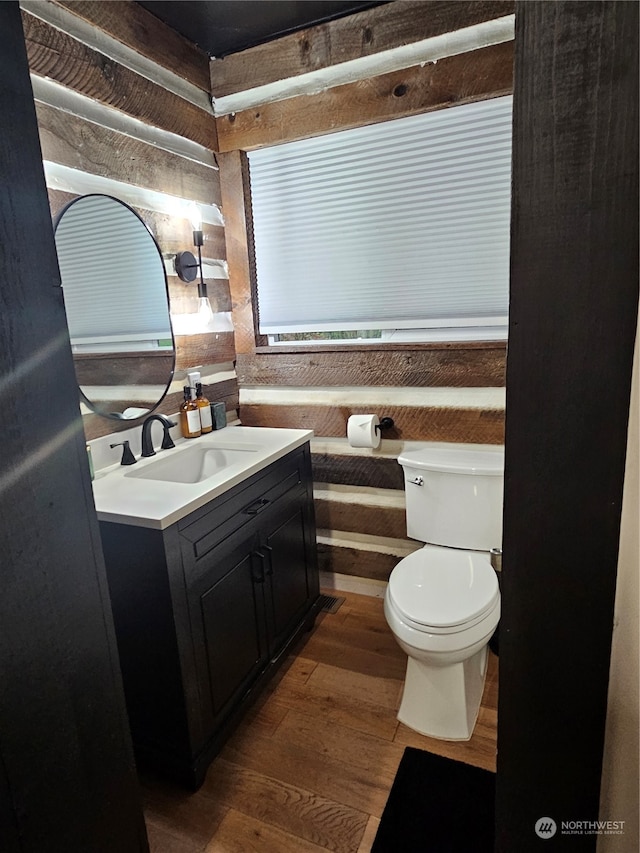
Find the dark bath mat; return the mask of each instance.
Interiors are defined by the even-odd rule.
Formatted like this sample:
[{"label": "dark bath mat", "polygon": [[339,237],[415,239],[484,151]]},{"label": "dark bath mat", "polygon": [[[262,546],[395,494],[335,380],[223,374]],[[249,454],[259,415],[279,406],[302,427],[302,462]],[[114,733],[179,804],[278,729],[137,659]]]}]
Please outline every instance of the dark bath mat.
[{"label": "dark bath mat", "polygon": [[407,746],[401,761],[370,853],[494,853],[494,817],[495,775],[491,772]]}]

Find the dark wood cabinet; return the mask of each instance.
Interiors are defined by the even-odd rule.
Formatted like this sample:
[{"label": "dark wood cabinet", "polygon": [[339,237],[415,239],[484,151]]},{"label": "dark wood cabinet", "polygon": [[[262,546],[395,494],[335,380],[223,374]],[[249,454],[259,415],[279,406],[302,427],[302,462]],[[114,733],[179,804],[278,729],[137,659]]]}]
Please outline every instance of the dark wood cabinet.
[{"label": "dark wood cabinet", "polygon": [[312,625],[319,606],[319,593],[309,445],[305,444],[163,531],[101,521],[101,530],[133,740],[139,759],[195,788],[202,783],[208,765],[243,712],[276,667],[287,647]]}]

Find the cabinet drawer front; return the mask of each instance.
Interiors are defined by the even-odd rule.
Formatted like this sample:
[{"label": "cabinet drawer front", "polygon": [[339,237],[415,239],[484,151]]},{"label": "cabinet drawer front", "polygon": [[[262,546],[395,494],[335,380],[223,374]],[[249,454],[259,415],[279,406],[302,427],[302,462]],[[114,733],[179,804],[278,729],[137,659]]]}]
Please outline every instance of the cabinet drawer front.
[{"label": "cabinet drawer front", "polygon": [[189,523],[179,529],[181,538],[184,544],[188,543],[192,554],[192,558],[198,561],[234,533],[249,524],[264,511],[268,510],[299,485],[302,481],[304,469],[304,455],[299,451],[271,466],[247,484],[243,484],[230,492],[227,498],[214,501],[211,505],[195,513],[195,521],[190,516]]}]

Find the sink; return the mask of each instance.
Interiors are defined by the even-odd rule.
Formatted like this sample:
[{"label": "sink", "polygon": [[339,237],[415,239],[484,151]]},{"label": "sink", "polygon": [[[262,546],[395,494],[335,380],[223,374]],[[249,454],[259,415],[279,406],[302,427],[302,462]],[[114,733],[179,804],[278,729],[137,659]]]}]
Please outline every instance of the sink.
[{"label": "sink", "polygon": [[[121,466],[110,454],[111,464],[98,470],[93,485],[93,493],[99,520],[163,530],[246,480],[293,450],[309,442],[313,434],[308,430],[284,429],[230,425],[226,428],[191,440],[177,437],[175,449],[160,450],[153,457],[141,458],[134,466]],[[138,438],[128,431],[114,435]],[[105,437],[105,444],[121,439],[112,437]]]},{"label": "sink", "polygon": [[160,457],[148,463],[143,468],[128,470],[124,477],[190,484],[202,482],[228,468],[239,463],[243,464],[250,461],[250,456],[258,451],[259,447],[228,447],[218,445],[214,447],[190,447],[173,454]]}]

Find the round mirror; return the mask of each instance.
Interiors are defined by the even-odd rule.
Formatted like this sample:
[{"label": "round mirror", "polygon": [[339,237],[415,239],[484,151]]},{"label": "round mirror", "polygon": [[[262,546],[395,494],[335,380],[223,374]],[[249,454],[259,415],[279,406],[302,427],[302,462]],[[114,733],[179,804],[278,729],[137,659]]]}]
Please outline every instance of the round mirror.
[{"label": "round mirror", "polygon": [[123,202],[109,196],[94,194],[76,198],[62,210],[55,221],[55,237],[68,324],[77,379],[83,403],[92,411],[104,416],[119,419],[132,419],[144,416],[156,408],[165,395],[172,379],[175,362],[175,348],[169,312],[168,289],[163,259],[156,241],[138,214]]}]

